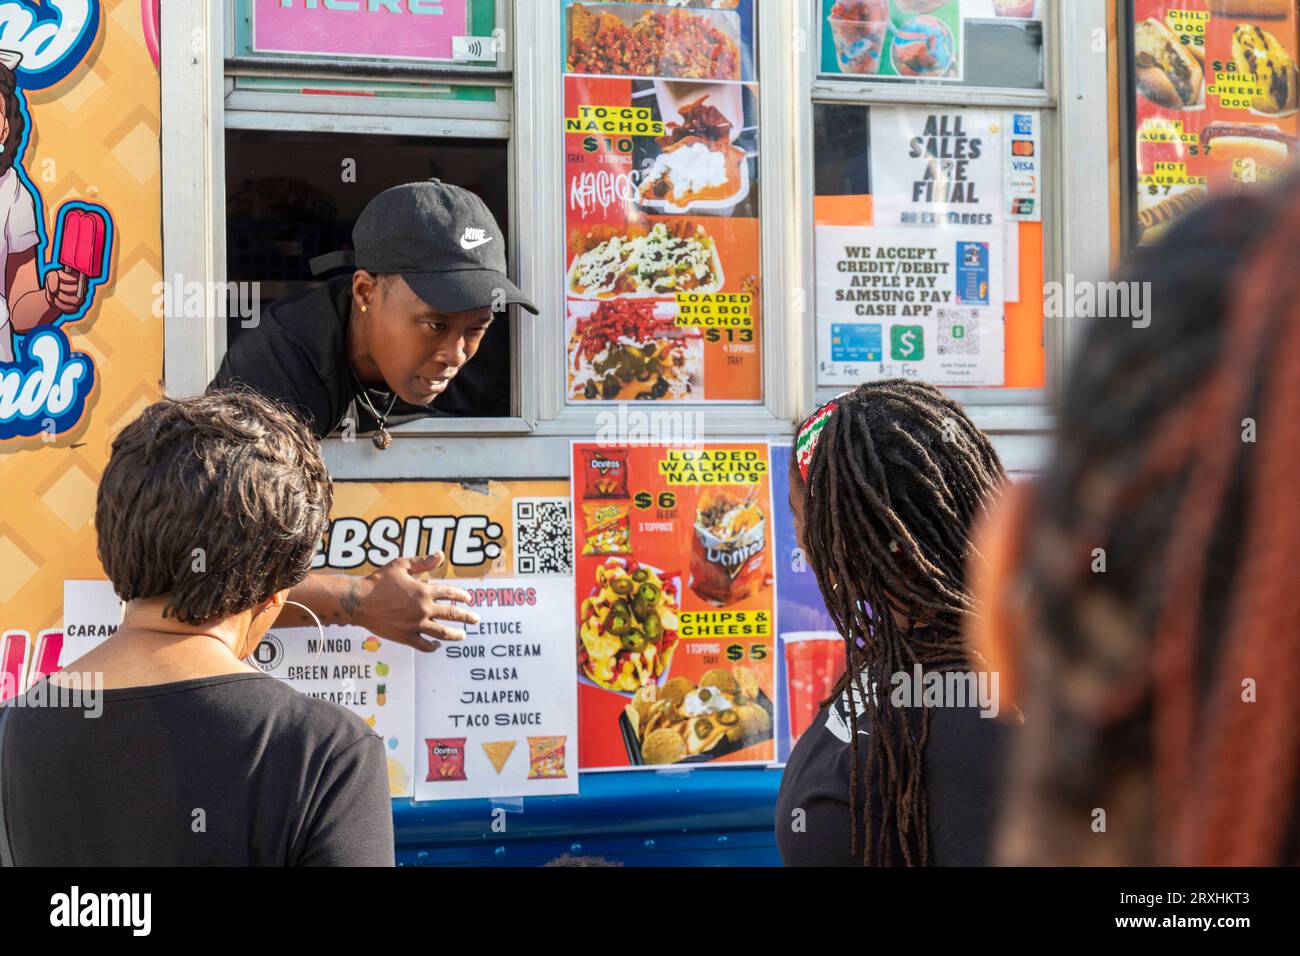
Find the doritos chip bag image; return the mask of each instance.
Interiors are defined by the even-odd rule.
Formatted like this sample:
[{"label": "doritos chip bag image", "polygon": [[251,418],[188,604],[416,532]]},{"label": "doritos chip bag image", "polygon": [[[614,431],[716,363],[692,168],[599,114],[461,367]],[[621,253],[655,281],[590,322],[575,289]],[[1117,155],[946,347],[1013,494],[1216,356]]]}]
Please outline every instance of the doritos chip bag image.
[{"label": "doritos chip bag image", "polygon": [[584,476],[584,499],[612,499],[629,497],[628,488],[628,449],[583,449],[582,453],[585,459]]},{"label": "doritos chip bag image", "polygon": [[428,770],[426,781],[466,780],[465,765],[467,738],[425,738],[428,752]]}]

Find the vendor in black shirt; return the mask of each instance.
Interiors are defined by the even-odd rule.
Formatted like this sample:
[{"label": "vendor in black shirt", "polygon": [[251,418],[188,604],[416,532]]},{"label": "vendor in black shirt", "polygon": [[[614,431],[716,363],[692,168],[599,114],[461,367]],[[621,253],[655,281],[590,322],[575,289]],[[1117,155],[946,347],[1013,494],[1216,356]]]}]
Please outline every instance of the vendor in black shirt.
[{"label": "vendor in black shirt", "polygon": [[379,194],[363,210],[353,229],[354,253],[337,253],[312,262],[318,270],[355,265],[352,275],[333,278],[317,289],[275,301],[264,310],[257,325],[238,337],[225,356],[210,389],[245,384],[298,410],[318,437],[323,438],[350,419],[359,431],[370,432],[377,448],[389,447],[395,410],[405,415],[468,415],[479,406],[474,388],[483,386],[462,375],[495,318],[514,302],[536,314],[538,310],[506,275],[505,239],[483,200],[465,189],[431,180],[394,187]]},{"label": "vendor in black shirt", "polygon": [[[312,262],[318,272],[354,265],[355,271],[307,292],[277,300],[263,310],[258,324],[237,337],[208,390],[246,386],[297,411],[319,439],[350,422],[357,432],[370,434],[376,448],[387,449],[393,440],[389,425],[418,416],[472,414],[480,404],[482,383],[463,371],[482,343],[489,325],[512,304],[539,311],[506,275],[505,238],[485,203],[471,192],[435,179],[393,187],[377,195],[363,210],[353,229],[354,253],[335,253]],[[325,624],[360,624],[380,636],[429,651],[439,646],[435,638],[457,640],[464,636],[440,623],[445,620],[478,623],[475,614],[444,602],[470,600],[465,591],[416,579],[441,564],[442,554],[397,560],[367,578],[314,573],[293,591],[293,599],[311,608]],[[291,607],[281,614],[281,626],[312,625],[308,614]]]},{"label": "vendor in black shirt", "polygon": [[[797,743],[784,770],[775,817],[777,843],[786,865],[978,865],[990,862],[1007,725],[993,718],[1000,706],[995,693],[973,693],[958,700],[917,700],[913,680],[974,672],[962,631],[970,606],[965,579],[971,524],[1005,481],[995,450],[959,407],[935,388],[911,381],[893,380],[866,384],[819,409],[799,431],[791,464],[790,499],[798,538],[846,645],[846,668],[830,698]],[[982,685],[972,673],[975,689],[997,692],[987,674]]]}]

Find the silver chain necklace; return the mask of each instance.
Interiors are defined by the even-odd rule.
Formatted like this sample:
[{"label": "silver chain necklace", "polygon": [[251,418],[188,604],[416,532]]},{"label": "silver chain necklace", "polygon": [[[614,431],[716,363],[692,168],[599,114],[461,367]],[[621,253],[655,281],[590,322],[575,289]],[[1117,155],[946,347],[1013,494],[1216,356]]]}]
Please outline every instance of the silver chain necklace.
[{"label": "silver chain necklace", "polygon": [[357,397],[376,420],[378,425],[376,433],[372,437],[372,442],[378,450],[386,450],[392,443],[392,436],[385,427],[387,417],[392,411],[397,399],[395,391],[386,411],[381,415],[369,400],[366,388],[349,364],[349,370],[358,388]]}]

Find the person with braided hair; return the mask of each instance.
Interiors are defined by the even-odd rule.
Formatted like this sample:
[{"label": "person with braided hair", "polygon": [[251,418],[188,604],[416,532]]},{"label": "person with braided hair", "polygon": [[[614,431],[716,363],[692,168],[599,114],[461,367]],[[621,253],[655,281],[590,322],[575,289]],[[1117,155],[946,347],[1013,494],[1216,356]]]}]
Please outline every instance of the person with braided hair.
[{"label": "person with braided hair", "polygon": [[970,637],[1002,674],[1003,692],[1018,699],[1027,723],[1010,759],[1005,820],[996,859],[1009,864],[1194,865],[1272,865],[1300,863],[1300,605],[1294,593],[1300,558],[1300,509],[1295,488],[1300,455],[1300,178],[1212,201],[1178,223],[1160,244],[1137,254],[1123,279],[1150,283],[1148,327],[1115,318],[1093,320],[1062,399],[1059,443],[1040,482],[1008,495],[991,524],[977,533],[988,561],[976,587],[983,609]]},{"label": "person with braided hair", "polygon": [[798,431],[790,474],[790,501],[798,539],[845,645],[845,670],[809,731],[800,738],[786,766],[777,803],[776,840],[786,865],[975,865],[990,862],[998,786],[1009,727],[971,706],[933,707],[897,697],[892,691],[915,672],[946,677],[976,670],[962,631],[973,607],[966,583],[971,530],[1006,481],[999,458],[988,440],[956,403],[934,387],[905,379],[867,383],[820,408]]}]

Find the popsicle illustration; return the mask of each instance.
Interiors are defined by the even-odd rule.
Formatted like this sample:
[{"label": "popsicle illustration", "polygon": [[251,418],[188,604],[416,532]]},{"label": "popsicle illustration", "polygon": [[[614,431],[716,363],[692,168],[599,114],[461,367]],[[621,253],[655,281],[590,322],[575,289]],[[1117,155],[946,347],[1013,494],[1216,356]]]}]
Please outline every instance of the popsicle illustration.
[{"label": "popsicle illustration", "polygon": [[102,217],[97,211],[74,208],[67,208],[62,213],[62,225],[59,264],[78,274],[78,297],[84,295],[86,280],[100,276],[107,228]]},{"label": "popsicle illustration", "polygon": [[38,635],[30,680],[33,684],[45,676],[60,670],[59,660],[63,645],[63,634],[61,630],[45,630]]},{"label": "popsicle illustration", "polygon": [[21,693],[21,684],[28,647],[28,633],[20,630],[11,630],[4,633],[0,651],[0,702]]}]

